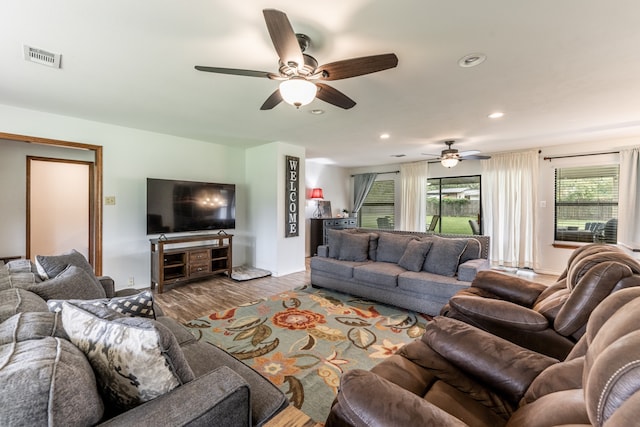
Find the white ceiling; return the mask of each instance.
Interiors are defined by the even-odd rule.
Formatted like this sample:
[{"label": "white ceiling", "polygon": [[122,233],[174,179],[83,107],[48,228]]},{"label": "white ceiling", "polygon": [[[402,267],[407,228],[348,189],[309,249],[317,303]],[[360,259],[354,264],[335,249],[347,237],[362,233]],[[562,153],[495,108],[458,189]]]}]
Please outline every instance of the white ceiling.
[{"label": "white ceiling", "polygon": [[[247,146],[279,141],[307,147],[307,158],[325,158],[341,166],[361,166],[427,159],[421,153],[440,153],[444,139],[456,139],[459,150],[480,150],[485,153],[640,135],[640,3],[636,0],[548,0],[526,1],[502,0],[327,0],[312,2],[296,0],[170,0],[7,0],[0,3],[0,103],[218,143]],[[267,112],[258,109],[277,86],[277,82],[265,79],[198,72],[194,64],[277,72],[277,57],[265,26],[262,11],[265,7],[286,11],[294,29],[313,38],[308,52],[322,64],[353,57],[393,52],[400,58],[398,68],[329,83],[358,102],[352,110],[344,110],[317,100],[299,110],[284,103]],[[62,69],[53,69],[23,60],[23,44],[62,54]],[[487,60],[475,68],[461,68],[456,64],[462,56],[476,52],[487,54]],[[486,115],[497,110],[505,112],[503,119],[489,120]],[[310,109],[324,109],[324,115],[311,115]],[[378,138],[384,131],[392,136],[385,141]],[[407,154],[401,159],[389,157],[396,154]]]}]

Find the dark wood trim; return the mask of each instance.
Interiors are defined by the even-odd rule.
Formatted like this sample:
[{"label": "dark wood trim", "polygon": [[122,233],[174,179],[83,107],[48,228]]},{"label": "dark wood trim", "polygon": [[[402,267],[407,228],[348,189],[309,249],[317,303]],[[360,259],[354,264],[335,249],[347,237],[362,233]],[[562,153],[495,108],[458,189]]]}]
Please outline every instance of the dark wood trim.
[{"label": "dark wood trim", "polygon": [[94,213],[93,222],[94,226],[91,234],[94,246],[90,252],[93,252],[93,265],[96,275],[102,275],[102,270],[103,266],[102,261],[103,256],[102,252],[103,240],[103,215],[102,206],[103,184],[103,146],[75,142],[23,135],[0,132],[0,140],[9,140],[30,143],[63,147],[77,149],[93,151],[94,153],[93,184],[94,182],[93,191],[92,208],[89,209]]}]

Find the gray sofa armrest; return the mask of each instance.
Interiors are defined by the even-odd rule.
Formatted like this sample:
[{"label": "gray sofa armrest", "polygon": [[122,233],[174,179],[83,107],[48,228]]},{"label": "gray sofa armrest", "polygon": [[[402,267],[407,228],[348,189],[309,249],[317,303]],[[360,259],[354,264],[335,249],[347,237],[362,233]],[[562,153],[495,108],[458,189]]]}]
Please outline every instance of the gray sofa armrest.
[{"label": "gray sofa armrest", "polygon": [[489,260],[482,258],[467,261],[463,263],[458,266],[458,280],[463,281],[472,282],[475,278],[478,272],[481,271],[490,269],[490,264]]},{"label": "gray sofa armrest", "polygon": [[327,245],[319,245],[317,249],[317,256],[324,257],[328,257],[329,251],[329,246]]},{"label": "gray sofa armrest", "polygon": [[242,378],[230,368],[223,366],[202,376],[163,395],[104,422],[100,426],[164,425],[187,426],[209,426],[216,425],[228,427],[251,425],[250,392],[248,385]]},{"label": "gray sofa armrest", "polygon": [[115,283],[113,279],[111,277],[107,276],[98,276],[97,278],[103,287],[105,291],[106,295],[107,298],[111,298],[115,296]]}]

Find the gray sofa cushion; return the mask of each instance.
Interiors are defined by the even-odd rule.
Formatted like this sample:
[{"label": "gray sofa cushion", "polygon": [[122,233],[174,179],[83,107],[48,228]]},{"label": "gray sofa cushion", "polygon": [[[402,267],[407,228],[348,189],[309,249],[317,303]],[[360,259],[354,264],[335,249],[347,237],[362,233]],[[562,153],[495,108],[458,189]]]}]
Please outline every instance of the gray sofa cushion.
[{"label": "gray sofa cushion", "polygon": [[397,285],[397,279],[398,275],[405,272],[406,270],[394,263],[380,262],[374,262],[355,267],[353,270],[353,278],[360,282],[375,286],[379,286],[387,288],[395,288]]},{"label": "gray sofa cushion", "polygon": [[365,262],[340,261],[332,258],[316,257],[312,257],[310,263],[311,268],[317,271],[321,271],[341,278],[350,279],[353,277],[353,268],[367,263]]},{"label": "gray sofa cushion", "polygon": [[60,321],[59,314],[47,312],[27,312],[23,313],[18,313],[1,323],[0,324],[0,346],[12,342],[17,342],[48,337],[59,337],[64,339],[68,339]]},{"label": "gray sofa cushion", "polygon": [[463,239],[442,238],[437,236],[432,236],[433,244],[427,255],[424,263],[423,270],[428,272],[451,277],[455,275],[459,264],[461,256],[467,246],[467,241]]},{"label": "gray sofa cushion", "polygon": [[73,344],[83,351],[95,371],[100,389],[106,400],[117,409],[126,410],[153,399],[195,378],[173,334],[163,325],[150,319],[135,317],[125,317],[112,310],[87,304],[72,304],[64,302],[61,317],[65,331]]},{"label": "gray sofa cushion", "polygon": [[0,382],[2,389],[0,396],[0,426],[25,425],[47,425],[51,426],[74,425],[94,425],[102,418],[104,409],[102,401],[97,391],[95,376],[84,354],[71,343],[63,339],[50,337],[0,345]]},{"label": "gray sofa cushion", "polygon": [[370,236],[365,233],[343,233],[341,237],[338,260],[362,262],[367,260]]},{"label": "gray sofa cushion", "polygon": [[90,276],[86,271],[74,265],[70,264],[61,272],[53,278],[41,282],[29,287],[28,290],[32,291],[45,300],[56,299],[79,299],[83,300],[90,299],[105,298],[106,294],[104,289],[100,283],[96,280],[92,273]]},{"label": "gray sofa cushion", "polygon": [[48,311],[46,302],[40,297],[33,293],[23,289],[15,288],[17,289],[8,289],[0,291],[0,322],[2,322],[14,315],[21,312],[44,312]]},{"label": "gray sofa cushion", "polygon": [[420,271],[424,263],[427,254],[432,246],[433,242],[431,241],[427,241],[412,240],[408,244],[403,255],[398,262],[398,265],[410,271]]},{"label": "gray sofa cushion", "polygon": [[418,237],[411,235],[402,235],[390,233],[380,233],[378,240],[378,245],[376,257],[376,261],[394,263],[398,263],[398,262],[404,253],[407,246],[410,241],[419,239]]},{"label": "gray sofa cushion", "polygon": [[408,271],[398,276],[398,288],[424,295],[428,295],[429,299],[435,301],[445,303],[458,291],[469,287],[470,282],[462,282],[453,277],[444,276],[423,271],[417,272]]}]

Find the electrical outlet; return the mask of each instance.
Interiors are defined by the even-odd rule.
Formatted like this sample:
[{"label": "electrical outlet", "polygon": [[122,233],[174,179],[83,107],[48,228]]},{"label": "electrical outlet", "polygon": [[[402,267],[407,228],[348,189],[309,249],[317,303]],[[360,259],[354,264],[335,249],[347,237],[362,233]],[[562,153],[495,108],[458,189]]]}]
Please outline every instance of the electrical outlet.
[{"label": "electrical outlet", "polygon": [[114,205],[116,204],[116,200],[115,196],[107,196],[106,195],[104,204],[107,205]]},{"label": "electrical outlet", "polygon": [[131,277],[130,276],[128,280],[128,284],[129,286],[133,286],[135,285],[135,281],[133,276],[132,276]]}]

